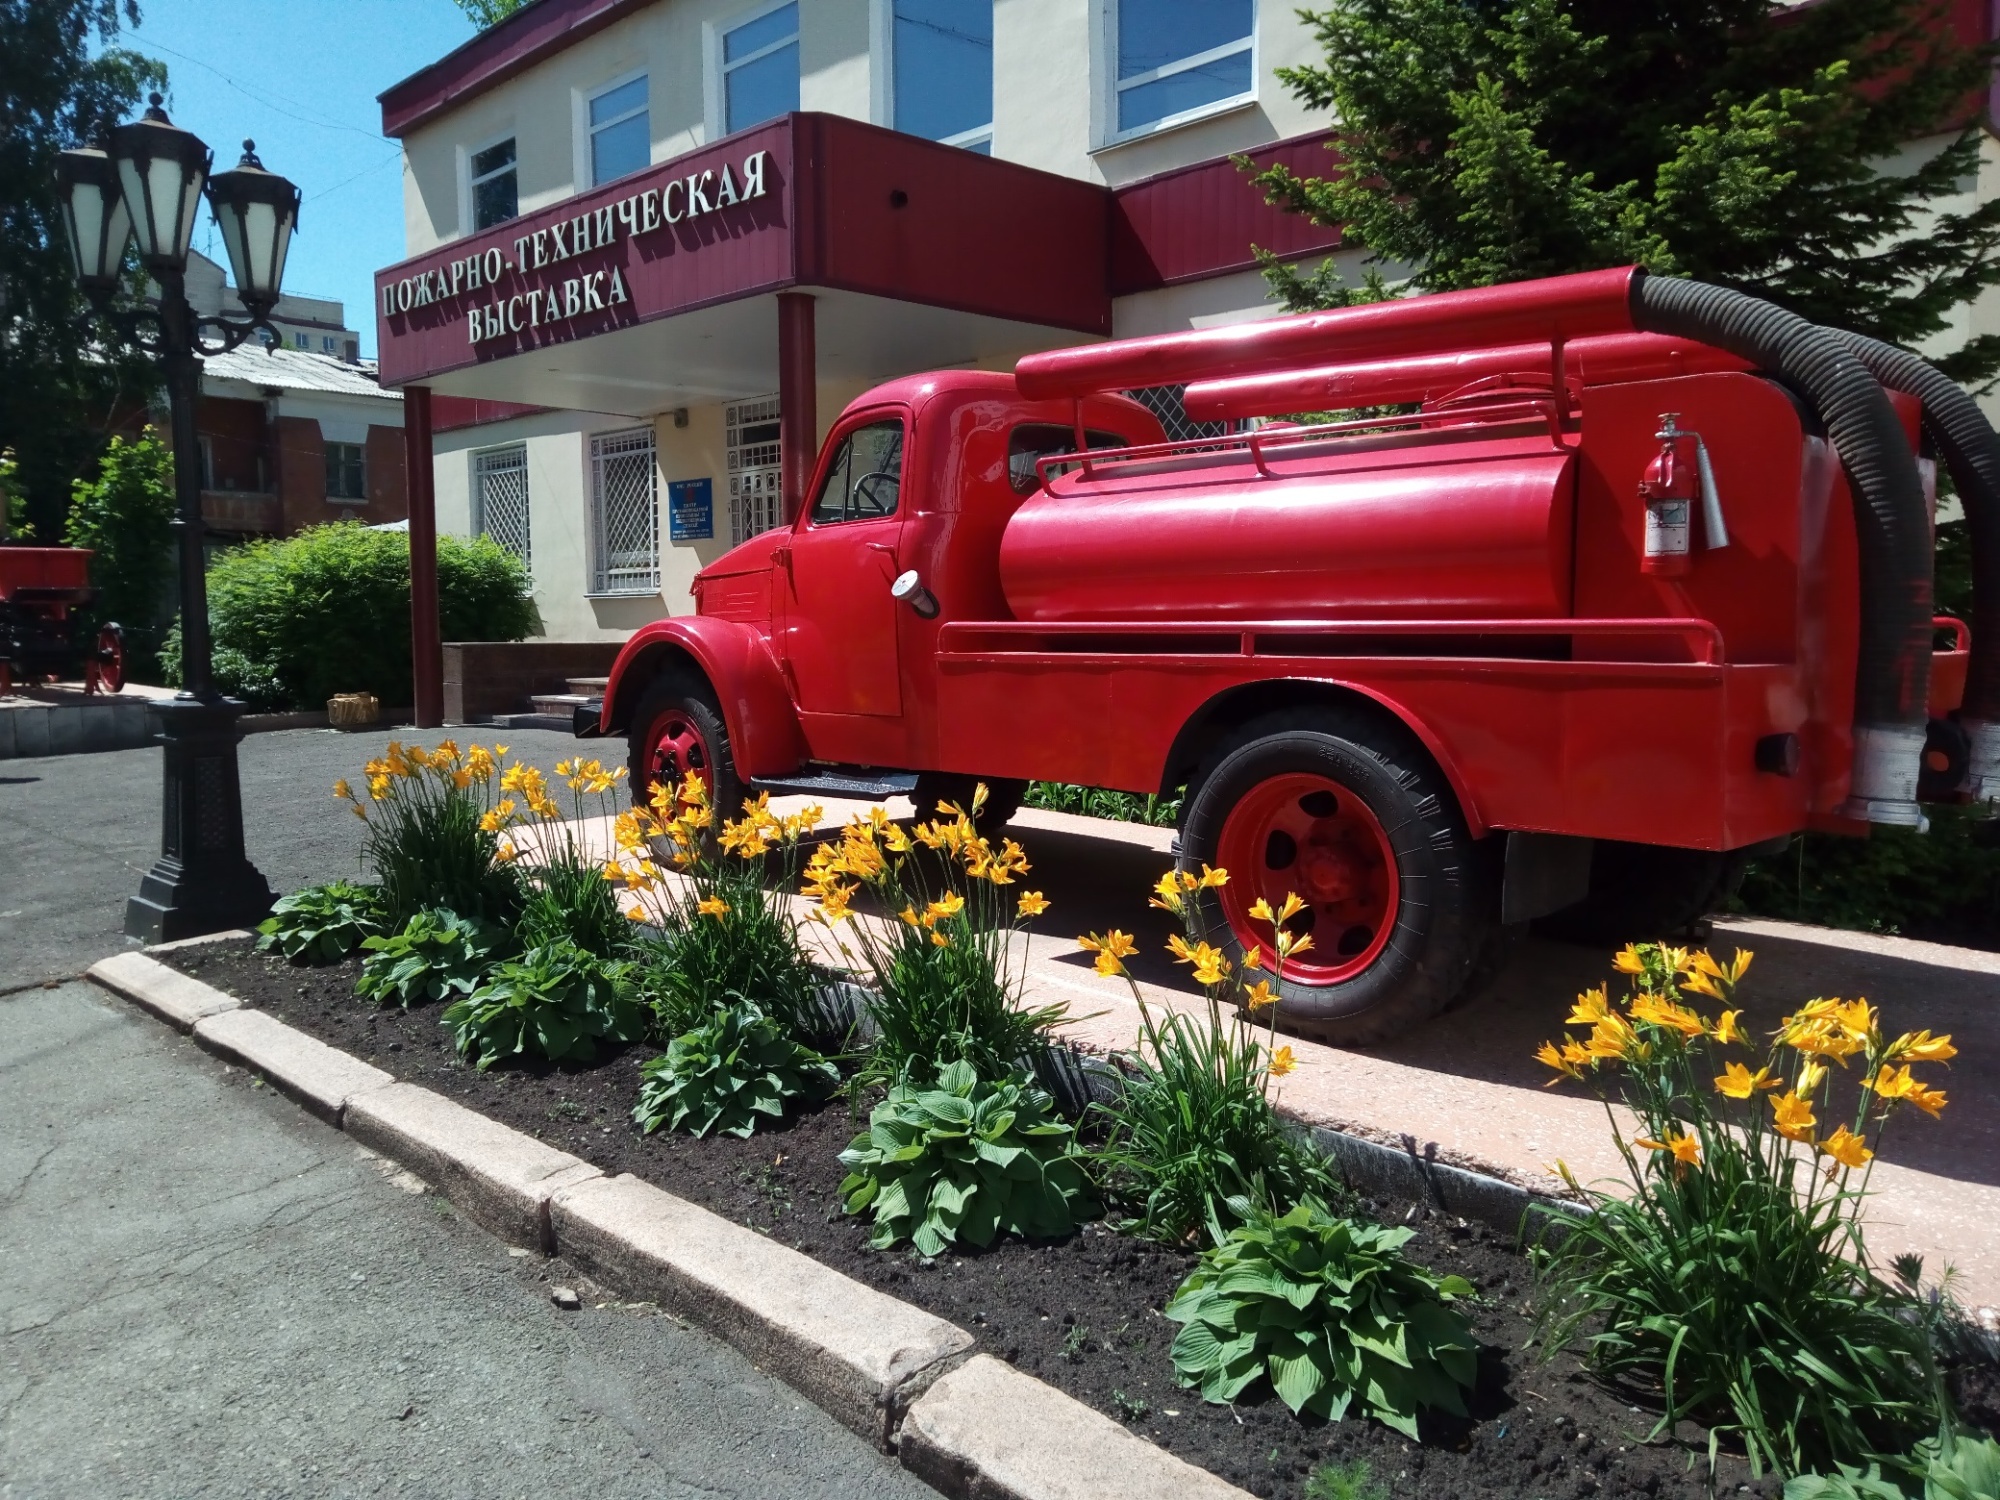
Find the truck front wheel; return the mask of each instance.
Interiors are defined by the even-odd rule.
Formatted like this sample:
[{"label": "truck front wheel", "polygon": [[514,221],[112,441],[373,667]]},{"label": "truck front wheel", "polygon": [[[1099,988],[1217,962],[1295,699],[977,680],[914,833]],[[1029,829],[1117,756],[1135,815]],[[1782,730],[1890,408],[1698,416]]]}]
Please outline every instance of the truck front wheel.
[{"label": "truck front wheel", "polygon": [[1401,1035],[1451,1005],[1470,983],[1497,924],[1497,875],[1488,851],[1471,840],[1451,790],[1423,748],[1407,732],[1363,712],[1326,711],[1275,715],[1248,725],[1215,753],[1190,794],[1181,837],[1183,869],[1198,870],[1204,863],[1227,869],[1229,882],[1208,896],[1210,914],[1221,919],[1237,962],[1251,943],[1271,957],[1272,928],[1250,914],[1259,899],[1277,911],[1293,893],[1307,904],[1285,925],[1313,942],[1276,981],[1281,1027],[1339,1045],[1371,1045]]},{"label": "truck front wheel", "polygon": [[643,692],[629,722],[629,780],[634,803],[645,806],[654,785],[663,780],[678,785],[692,774],[706,784],[717,822],[740,816],[745,792],[736,770],[721,709],[707,685],[679,673],[667,673],[654,680]]}]

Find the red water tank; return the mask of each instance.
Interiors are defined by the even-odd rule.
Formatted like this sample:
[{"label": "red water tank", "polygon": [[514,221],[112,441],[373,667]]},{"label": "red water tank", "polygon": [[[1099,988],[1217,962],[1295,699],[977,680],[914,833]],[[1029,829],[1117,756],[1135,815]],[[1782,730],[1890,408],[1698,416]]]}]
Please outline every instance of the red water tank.
[{"label": "red water tank", "polygon": [[1571,598],[1573,455],[1553,448],[1544,436],[1341,453],[1337,442],[1274,450],[1260,468],[1240,449],[1181,464],[1112,463],[1065,475],[1021,505],[1006,526],[999,557],[1002,586],[1014,617],[1032,621],[1544,618],[1567,615]]}]

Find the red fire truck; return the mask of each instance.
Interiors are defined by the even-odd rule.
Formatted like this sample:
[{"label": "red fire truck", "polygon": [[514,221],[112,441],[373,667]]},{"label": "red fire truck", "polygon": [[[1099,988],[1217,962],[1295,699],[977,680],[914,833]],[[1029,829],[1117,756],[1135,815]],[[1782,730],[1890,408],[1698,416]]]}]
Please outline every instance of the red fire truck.
[{"label": "red fire truck", "polygon": [[[636,795],[661,776],[704,775],[724,808],[754,787],[931,799],[987,782],[1002,820],[1033,778],[1184,796],[1177,859],[1229,869],[1217,913],[1240,944],[1258,940],[1250,905],[1299,893],[1313,949],[1283,975],[1281,1020],[1302,1033],[1353,1044],[1387,1038],[1441,1010],[1475,982],[1510,927],[1540,917],[1599,938],[1661,935],[1713,909],[1750,858],[1809,828],[1865,835],[1871,824],[1921,825],[1920,800],[2000,796],[2000,654],[1955,621],[1941,651],[1931,601],[1934,459],[1947,464],[1973,525],[1977,588],[2000,589],[2000,442],[1966,397],[1919,360],[1731,291],[1622,269],[1034,355],[1007,374],[958,370],[897,380],[854,401],[830,431],[800,515],[701,572],[694,614],[646,626],[622,650],[591,732],[627,734]],[[1223,437],[1173,443],[1127,389],[1182,384],[1191,416],[1223,419],[1400,406],[1409,413],[1329,423],[1266,422]]]}]

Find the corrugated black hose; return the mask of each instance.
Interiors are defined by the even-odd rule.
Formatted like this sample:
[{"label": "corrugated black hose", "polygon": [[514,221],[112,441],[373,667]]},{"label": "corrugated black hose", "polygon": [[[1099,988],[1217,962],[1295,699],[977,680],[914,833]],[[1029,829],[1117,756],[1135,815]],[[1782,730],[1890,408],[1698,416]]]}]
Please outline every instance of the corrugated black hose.
[{"label": "corrugated black hose", "polygon": [[1797,388],[1819,414],[1856,492],[1860,587],[1860,635],[1856,679],[1853,768],[1846,814],[1874,822],[1917,826],[1923,822],[1915,798],[1926,731],[1931,642],[1933,548],[1923,494],[1911,446],[1881,385],[1850,349],[1843,334],[1820,327],[1767,302],[1736,291],[1685,279],[1640,275],[1633,284],[1633,322],[1638,330],[1691,338],[1749,359]]},{"label": "corrugated black hose", "polygon": [[1914,396],[1921,402],[1925,428],[1951,476],[1964,508],[1971,547],[1974,613],[1972,643],[1960,720],[1971,743],[1965,790],[2000,801],[2000,437],[1969,394],[1920,356],[1864,335],[1843,331],[1840,336],[1863,364],[1888,388]]}]

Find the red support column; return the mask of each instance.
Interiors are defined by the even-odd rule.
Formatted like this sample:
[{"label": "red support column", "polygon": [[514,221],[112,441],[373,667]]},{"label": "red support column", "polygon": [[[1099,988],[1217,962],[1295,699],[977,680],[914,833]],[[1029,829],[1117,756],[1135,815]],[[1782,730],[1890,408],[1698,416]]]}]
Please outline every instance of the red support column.
[{"label": "red support column", "polygon": [[815,310],[812,295],[786,291],[778,294],[779,336],[779,392],[781,412],[780,454],[782,498],[786,525],[791,523],[803,508],[817,451]]},{"label": "red support column", "polygon": [[443,724],[442,655],[439,614],[435,507],[430,390],[423,385],[404,388],[404,422],[411,581],[411,634],[415,726],[435,729]]}]

